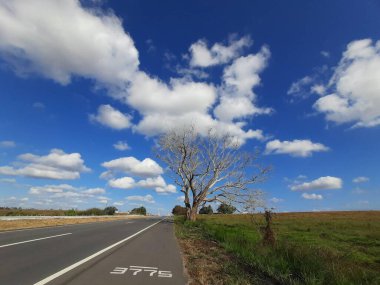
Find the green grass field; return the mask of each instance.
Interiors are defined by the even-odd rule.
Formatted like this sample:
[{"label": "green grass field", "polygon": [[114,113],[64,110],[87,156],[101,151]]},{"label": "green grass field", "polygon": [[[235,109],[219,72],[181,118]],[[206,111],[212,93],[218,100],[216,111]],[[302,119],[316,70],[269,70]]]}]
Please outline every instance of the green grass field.
[{"label": "green grass field", "polygon": [[284,284],[380,284],[380,211],[369,211],[367,212],[335,212],[275,214],[273,224],[277,240],[276,245],[272,247],[263,246],[257,224],[263,224],[262,216],[255,215],[253,224],[251,215],[199,215],[197,222],[184,222],[180,219],[176,220],[185,228],[198,228],[206,239],[217,241],[223,247],[239,259],[245,267]]}]

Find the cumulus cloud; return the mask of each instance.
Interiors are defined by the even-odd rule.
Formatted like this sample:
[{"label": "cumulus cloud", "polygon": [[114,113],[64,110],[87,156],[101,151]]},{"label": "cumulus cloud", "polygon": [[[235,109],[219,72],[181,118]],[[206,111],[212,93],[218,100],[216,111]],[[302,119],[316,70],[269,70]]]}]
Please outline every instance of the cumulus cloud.
[{"label": "cumulus cloud", "polygon": [[326,177],[321,177],[310,182],[306,182],[290,186],[291,191],[296,191],[319,190],[326,190],[341,189],[343,184],[343,182],[341,178],[329,176],[324,176]]},{"label": "cumulus cloud", "polygon": [[311,200],[322,200],[323,198],[323,196],[322,195],[311,193],[313,194],[303,193],[302,196],[304,199]]},{"label": "cumulus cloud", "polygon": [[320,98],[315,102],[314,107],[318,112],[325,114],[327,120],[339,124],[348,123],[353,124],[353,127],[372,127],[380,125],[380,41],[374,42],[368,39],[354,41],[349,43],[335,71],[328,84],[328,88],[329,94]]},{"label": "cumulus cloud", "polygon": [[15,0],[13,1],[2,1],[0,5],[0,51],[8,62],[19,75],[26,75],[32,73],[37,73],[63,84],[68,84],[73,76],[80,76],[94,79],[105,84],[118,84],[129,79],[138,67],[139,63],[137,50],[132,39],[123,29],[121,20],[110,11],[103,12],[99,9],[95,10],[85,9],[78,0],[67,0],[63,1],[57,0],[46,1],[42,0],[32,1]]},{"label": "cumulus cloud", "polygon": [[260,108],[255,105],[256,96],[252,89],[259,85],[261,81],[259,75],[267,65],[270,56],[270,52],[268,48],[264,46],[257,54],[251,54],[247,56],[243,56],[238,58],[229,66],[224,69],[223,78],[223,86],[220,88],[221,96],[219,105],[214,109],[214,113],[217,118],[223,121],[228,122],[248,116],[263,114],[268,114],[273,111],[269,108]]},{"label": "cumulus cloud", "polygon": [[42,156],[36,155],[29,153],[23,154],[18,157],[20,161],[18,164],[22,165],[15,167],[13,166],[0,166],[0,174],[7,175],[17,175],[35,178],[58,179],[75,179],[79,178],[81,173],[90,171],[91,170],[84,165],[84,162],[79,153],[72,153],[68,154],[59,149],[52,149],[48,155]]},{"label": "cumulus cloud", "polygon": [[369,178],[368,177],[361,176],[354,178],[352,181],[355,183],[361,183],[368,182],[369,180]]},{"label": "cumulus cloud", "polygon": [[269,141],[266,145],[265,154],[288,154],[292,156],[299,157],[308,157],[312,156],[313,152],[321,152],[328,151],[329,148],[319,143],[313,143],[312,141],[308,140],[281,141],[276,139],[276,140]]},{"label": "cumulus cloud", "polygon": [[122,113],[111,106],[109,105],[102,105],[98,107],[98,112],[95,116],[95,114],[91,114],[89,117],[91,122],[96,122],[113,129],[120,130],[128,128],[131,126],[131,116]]},{"label": "cumulus cloud", "polygon": [[12,148],[16,146],[16,143],[13,141],[5,140],[7,141],[0,141],[0,147],[5,148]]},{"label": "cumulus cloud", "polygon": [[134,157],[123,157],[117,159],[102,163],[102,166],[108,169],[108,173],[122,173],[129,174],[142,177],[149,177],[161,175],[163,172],[163,170],[159,164],[153,160],[149,158],[145,158],[142,162]]},{"label": "cumulus cloud", "polygon": [[78,208],[76,207],[84,208],[89,207],[85,205],[89,205],[104,204],[105,200],[109,201],[112,199],[102,196],[107,192],[102,188],[95,188],[77,187],[67,184],[57,184],[55,185],[31,186],[29,189],[28,193],[30,196],[28,198],[28,204],[30,207],[34,207],[38,204],[38,207],[49,208],[61,208],[65,209],[72,208]]},{"label": "cumulus cloud", "polygon": [[136,183],[134,179],[131,177],[124,177],[120,178],[114,179],[109,180],[108,185],[113,188],[126,189],[130,189],[134,187],[135,187]]},{"label": "cumulus cloud", "polygon": [[131,177],[123,177],[115,179],[111,179],[108,183],[110,187],[114,188],[125,189],[142,188],[155,189],[156,192],[160,194],[175,193],[177,192],[175,186],[171,184],[167,184],[162,176],[153,177],[153,178],[149,177],[149,178],[137,181]]},{"label": "cumulus cloud", "polygon": [[125,199],[129,201],[135,201],[149,203],[155,203],[154,199],[152,195],[148,194],[149,195],[141,196],[138,195],[134,196],[127,196]]},{"label": "cumulus cloud", "polygon": [[[252,138],[263,139],[262,130],[246,130],[246,121],[250,116],[271,113],[271,108],[262,108],[257,105],[257,97],[251,89],[260,84],[259,74],[267,64],[270,53],[268,48],[264,47],[256,54],[242,55],[244,48],[251,46],[252,42],[249,36],[231,39],[227,45],[216,43],[208,48],[204,41],[198,41],[190,47],[190,68],[233,63],[229,66],[225,67],[220,86],[207,82],[196,82],[191,78],[205,79],[204,73],[196,72],[179,73],[180,78],[174,78],[164,81],[139,69],[138,52],[129,34],[124,30],[120,19],[116,17],[112,11],[99,9],[85,9],[78,0],[61,1],[57,0],[46,1],[38,0],[33,2],[16,0],[3,2],[0,6],[0,54],[14,69],[19,74],[24,76],[30,73],[36,73],[64,84],[68,84],[73,76],[91,79],[98,86],[106,88],[109,96],[117,99],[137,111],[141,119],[133,126],[133,130],[147,136],[155,136],[173,129],[197,124],[202,135],[212,128],[223,134],[227,132],[236,137],[241,144]],[[91,120],[111,128],[121,130],[132,126],[131,116],[124,114],[108,105],[101,105],[97,114],[90,115]]]},{"label": "cumulus cloud", "polygon": [[117,143],[113,144],[113,147],[118,150],[123,151],[131,149],[127,142],[123,141],[118,141]]},{"label": "cumulus cloud", "polygon": [[209,49],[205,40],[199,40],[195,43],[190,46],[189,51],[191,56],[190,61],[190,66],[195,67],[207,67],[227,63],[231,60],[239,56],[244,48],[252,45],[252,40],[247,36],[239,39],[230,41],[229,45],[224,45],[220,43],[216,43]]}]

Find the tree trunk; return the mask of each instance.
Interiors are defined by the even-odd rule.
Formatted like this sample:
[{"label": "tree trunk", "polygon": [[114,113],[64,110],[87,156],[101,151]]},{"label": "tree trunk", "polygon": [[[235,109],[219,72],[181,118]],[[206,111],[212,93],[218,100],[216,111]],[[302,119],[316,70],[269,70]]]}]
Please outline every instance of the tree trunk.
[{"label": "tree trunk", "polygon": [[190,221],[196,221],[197,214],[198,210],[198,206],[194,206],[196,207],[188,208],[187,207],[187,212],[186,219]]}]

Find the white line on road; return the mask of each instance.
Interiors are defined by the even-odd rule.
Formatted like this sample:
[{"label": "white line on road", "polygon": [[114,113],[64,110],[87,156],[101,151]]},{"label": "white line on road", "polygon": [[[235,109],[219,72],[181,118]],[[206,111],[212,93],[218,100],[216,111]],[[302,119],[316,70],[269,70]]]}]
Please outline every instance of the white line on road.
[{"label": "white line on road", "polygon": [[7,247],[20,244],[33,242],[36,241],[48,239],[62,236],[70,235],[73,233],[64,233],[66,234],[62,234],[51,236],[40,238],[29,240],[13,243],[10,244],[0,245],[0,248]]},{"label": "white line on road", "polygon": [[54,274],[49,276],[42,280],[34,284],[35,285],[42,285],[46,284],[51,281],[70,271],[83,264],[111,249],[138,235],[143,232],[161,222],[162,220],[159,221],[143,229],[132,235],[101,250],[69,266],[59,271]]}]

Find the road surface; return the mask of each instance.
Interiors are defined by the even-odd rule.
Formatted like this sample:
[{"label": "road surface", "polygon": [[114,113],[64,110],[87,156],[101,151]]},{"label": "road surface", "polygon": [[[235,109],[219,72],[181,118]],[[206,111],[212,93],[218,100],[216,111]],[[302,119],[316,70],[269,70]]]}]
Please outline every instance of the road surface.
[{"label": "road surface", "polygon": [[169,219],[149,218],[145,219],[123,220],[86,224],[5,232],[0,232],[0,284],[13,285],[42,284],[69,284],[73,285],[98,284],[186,284],[187,280],[184,274],[181,256],[173,232],[173,222]]}]

